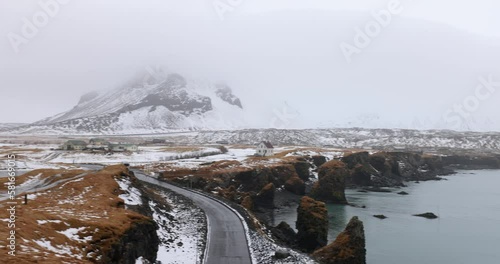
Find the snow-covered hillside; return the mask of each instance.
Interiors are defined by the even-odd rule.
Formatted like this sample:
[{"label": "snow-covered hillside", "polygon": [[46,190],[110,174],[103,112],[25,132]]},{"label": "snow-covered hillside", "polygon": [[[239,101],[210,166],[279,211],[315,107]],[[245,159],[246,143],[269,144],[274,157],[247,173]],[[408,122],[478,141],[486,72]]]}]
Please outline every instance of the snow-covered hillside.
[{"label": "snow-covered hillside", "polygon": [[426,131],[394,129],[377,129],[347,128],[345,129],[316,129],[298,130],[276,129],[254,129],[231,131],[201,131],[194,133],[182,133],[167,135],[171,140],[179,143],[192,144],[200,144],[215,143],[216,141],[225,140],[232,144],[254,144],[267,139],[277,145],[287,145],[320,146],[340,148],[408,149],[415,150],[420,148],[425,149],[440,149],[438,148],[472,150],[491,151],[500,152],[500,133],[459,132],[442,130],[432,130]]}]

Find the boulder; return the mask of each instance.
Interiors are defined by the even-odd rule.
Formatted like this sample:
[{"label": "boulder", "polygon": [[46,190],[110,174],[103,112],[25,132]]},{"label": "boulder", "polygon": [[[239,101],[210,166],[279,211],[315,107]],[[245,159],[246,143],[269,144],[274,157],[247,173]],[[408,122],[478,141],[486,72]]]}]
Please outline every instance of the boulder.
[{"label": "boulder", "polygon": [[366,256],[365,239],[363,223],[356,216],[351,219],[343,232],[338,235],[334,242],[314,252],[313,257],[323,264],[366,264]]},{"label": "boulder", "polygon": [[271,231],[274,236],[279,240],[286,244],[287,246],[291,247],[295,247],[296,245],[297,235],[293,228],[287,223],[283,221],[282,221],[275,227],[271,228]]},{"label": "boulder", "polygon": [[349,171],[345,163],[336,160],[332,160],[322,165],[319,169],[318,173],[319,179],[314,185],[312,189],[310,195],[314,198],[326,202],[331,202],[341,204],[348,204],[345,195],[345,180],[349,175]]},{"label": "boulder", "polygon": [[298,231],[297,235],[298,245],[301,249],[307,252],[311,252],[327,244],[328,224],[328,213],[324,202],[317,201],[305,195],[301,200],[300,204],[297,210],[298,214],[297,218],[296,227]]},{"label": "boulder", "polygon": [[285,249],[279,249],[275,251],[275,253],[274,257],[277,259],[284,259],[288,258],[291,254]]},{"label": "boulder", "polygon": [[428,219],[434,219],[438,218],[438,216],[431,212],[426,212],[428,213],[416,214],[414,216],[427,218]]}]

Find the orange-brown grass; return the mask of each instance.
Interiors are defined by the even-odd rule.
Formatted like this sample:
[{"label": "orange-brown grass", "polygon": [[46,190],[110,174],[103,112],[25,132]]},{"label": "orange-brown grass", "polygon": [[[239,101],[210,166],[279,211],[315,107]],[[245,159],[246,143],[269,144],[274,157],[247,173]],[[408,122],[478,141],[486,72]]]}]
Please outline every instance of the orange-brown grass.
[{"label": "orange-brown grass", "polygon": [[[7,254],[6,244],[9,230],[5,221],[1,223],[6,225],[0,229],[0,253],[4,263],[89,263],[96,262],[96,257],[107,251],[134,222],[145,221],[149,218],[124,208],[122,199],[118,197],[120,190],[115,178],[122,176],[127,169],[123,166],[118,165],[108,167],[98,172],[88,174],[79,181],[73,180],[38,194],[36,198],[29,200],[27,205],[22,204],[22,197],[17,198],[16,223],[16,257]],[[35,243],[42,240],[50,242],[53,247],[63,246],[67,248],[74,254],[81,256],[81,260],[67,254],[57,254]],[[69,228],[85,228],[77,234],[81,238],[93,236],[90,242],[81,242],[73,240],[58,232]],[[5,220],[9,217],[6,202],[0,202],[0,218]],[[57,220],[62,222],[48,222],[40,225],[37,220]]]},{"label": "orange-brown grass", "polygon": [[9,154],[16,154],[28,152],[31,153],[38,153],[44,151],[43,149],[29,148],[24,148],[5,146],[1,146],[0,149],[0,155]]},{"label": "orange-brown grass", "polygon": [[[84,170],[73,170],[53,169],[38,169],[23,174],[15,177],[15,184],[18,185],[23,183],[30,179],[31,179],[39,175],[39,180],[45,179],[51,177],[55,180],[59,180],[73,177],[84,172]],[[8,177],[2,177],[0,180],[0,186],[4,186],[5,183],[9,181]],[[56,175],[60,175],[55,179]]]}]

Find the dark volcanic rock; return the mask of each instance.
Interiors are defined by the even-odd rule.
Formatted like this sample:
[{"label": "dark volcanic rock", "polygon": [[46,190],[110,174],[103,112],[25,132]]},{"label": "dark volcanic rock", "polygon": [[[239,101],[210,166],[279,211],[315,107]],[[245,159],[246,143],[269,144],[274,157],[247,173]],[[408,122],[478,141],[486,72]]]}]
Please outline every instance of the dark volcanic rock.
[{"label": "dark volcanic rock", "polygon": [[408,193],[404,191],[400,191],[402,192],[398,192],[397,194],[402,195],[408,195]]},{"label": "dark volcanic rock", "polygon": [[271,231],[274,236],[285,244],[290,247],[295,247],[297,242],[297,235],[293,228],[285,222],[281,221],[276,227],[271,228]]},{"label": "dark volcanic rock", "polygon": [[253,198],[255,206],[259,206],[267,208],[274,208],[274,201],[275,187],[273,183],[270,183],[265,186],[262,189],[257,195]]},{"label": "dark volcanic rock", "polygon": [[172,111],[180,113],[187,116],[193,113],[199,114],[204,113],[213,109],[211,99],[210,97],[200,95],[190,92],[186,88],[186,81],[180,74],[169,74],[167,80],[159,85],[156,93],[149,94],[136,104],[127,106],[120,110],[119,113],[133,111],[145,107],[151,107],[150,110],[154,110],[157,106],[162,106]]},{"label": "dark volcanic rock", "polygon": [[311,157],[313,163],[316,167],[320,167],[322,165],[327,162],[327,160],[325,156],[319,155],[315,155]]},{"label": "dark volcanic rock", "polygon": [[389,193],[392,192],[392,191],[388,189],[384,189],[379,187],[371,187],[369,188],[365,188],[366,191],[373,192],[385,193]]},{"label": "dark volcanic rock", "polygon": [[347,164],[348,168],[351,169],[355,168],[357,165],[361,164],[365,164],[369,162],[369,153],[367,152],[357,152],[359,153],[354,153],[343,157],[341,160],[343,162],[346,164]]},{"label": "dark volcanic rock", "polygon": [[296,223],[298,244],[300,248],[307,252],[311,252],[327,244],[328,224],[328,216],[326,207],[324,203],[315,200],[309,197],[305,196],[301,199],[301,202],[297,210],[298,214]]},{"label": "dark volcanic rock", "polygon": [[306,160],[305,158],[300,157],[294,162],[293,163],[294,168],[299,177],[304,181],[308,181],[310,177],[309,168],[310,170],[310,165]]},{"label": "dark volcanic rock", "polygon": [[232,105],[238,106],[239,108],[243,109],[243,107],[239,98],[234,95],[233,96],[232,90],[230,87],[225,84],[217,84],[216,86],[217,90],[216,91],[216,95],[224,101]]},{"label": "dark volcanic rock", "polygon": [[348,185],[365,186],[369,186],[373,184],[371,179],[373,175],[379,175],[379,172],[369,163],[370,157],[369,152],[357,152],[359,153],[354,153],[346,156],[342,158],[342,161],[347,164],[347,166],[351,171],[351,175],[347,178],[346,183]]},{"label": "dark volcanic rock", "polygon": [[381,219],[385,219],[388,218],[384,215],[372,215],[375,217]]},{"label": "dark volcanic rock", "polygon": [[159,243],[159,239],[156,233],[157,225],[153,220],[145,220],[141,222],[134,223],[116,243],[111,246],[111,250],[105,255],[102,263],[115,263],[134,264],[136,259],[141,256],[142,256],[152,262],[156,259]]},{"label": "dark volcanic rock", "polygon": [[438,218],[438,216],[431,212],[426,212],[428,213],[416,214],[413,216],[423,217],[429,219],[434,219]]},{"label": "dark volcanic rock", "polygon": [[301,178],[297,177],[294,177],[285,182],[284,188],[286,189],[286,190],[295,194],[302,195],[304,195],[306,187],[304,182]]},{"label": "dark volcanic rock", "polygon": [[351,173],[350,180],[351,183],[358,186],[368,186],[372,185],[371,176],[376,175],[379,173],[368,164],[359,164],[354,167],[354,168]]},{"label": "dark volcanic rock", "polygon": [[366,264],[366,256],[365,239],[363,223],[356,216],[351,219],[346,228],[332,243],[314,252],[313,255],[320,263],[325,264]]},{"label": "dark volcanic rock", "polygon": [[349,171],[344,163],[340,161],[332,160],[322,165],[319,169],[318,175],[319,179],[314,185],[311,191],[310,195],[316,199],[327,202],[331,202],[335,203],[346,204],[347,202],[345,195],[345,180],[349,175]]},{"label": "dark volcanic rock", "polygon": [[291,254],[286,250],[283,249],[279,249],[275,251],[275,253],[274,257],[277,259],[284,259],[288,258]]},{"label": "dark volcanic rock", "polygon": [[460,169],[500,169],[500,155],[478,155],[474,156],[468,155],[452,155],[448,156],[441,157],[445,166],[451,166],[456,167]]}]

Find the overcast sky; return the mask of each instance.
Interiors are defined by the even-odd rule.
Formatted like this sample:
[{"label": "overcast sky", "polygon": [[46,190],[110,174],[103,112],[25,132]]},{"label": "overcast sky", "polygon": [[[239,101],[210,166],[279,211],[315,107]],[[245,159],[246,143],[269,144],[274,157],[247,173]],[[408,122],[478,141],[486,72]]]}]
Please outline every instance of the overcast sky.
[{"label": "overcast sky", "polygon": [[[282,94],[283,88],[278,87],[281,79],[283,85],[300,83],[289,76],[296,72],[286,70],[290,65],[286,58],[298,58],[305,65],[328,65],[329,51],[339,57],[339,42],[330,35],[345,35],[345,42],[353,39],[355,26],[363,27],[371,18],[370,12],[385,9],[390,1],[382,0],[335,1],[327,0],[240,0],[188,0],[184,1],[150,0],[133,1],[129,0],[60,0],[69,3],[48,7],[55,13],[48,17],[46,25],[36,26],[36,32],[29,31],[33,36],[24,36],[25,20],[33,21],[34,16],[43,22],[44,9],[39,3],[54,3],[55,0],[30,1],[26,0],[0,0],[0,80],[2,107],[0,122],[32,122],[70,109],[77,103],[81,95],[89,91],[112,88],[128,80],[136,71],[153,64],[163,64],[175,71],[196,77],[230,80],[236,93],[243,96],[265,91],[287,100]],[[500,2],[493,0],[459,1],[444,0],[400,0],[404,9],[399,16],[406,18],[410,21],[421,20],[435,25],[451,36],[465,34],[474,48],[476,39],[486,46],[500,38]],[[331,31],[315,31],[317,23],[315,13],[328,18],[330,13],[334,16],[355,17],[343,28],[342,19],[332,20],[338,25],[331,25]],[[472,70],[459,68],[470,75],[464,76],[463,90],[476,85],[478,76],[489,73],[494,74],[489,66],[480,65]],[[295,30],[308,34],[307,40],[293,39],[299,49],[274,48],[293,36]],[[357,71],[369,71],[361,59],[355,64],[339,64]],[[486,104],[483,116],[487,116],[498,102],[498,95]],[[261,33],[274,24],[273,17],[284,38],[271,32]],[[321,97],[320,84],[307,88],[312,97]],[[287,28],[287,23],[277,22],[284,17],[301,17]],[[267,73],[276,75],[268,83],[276,90],[261,84]],[[294,97],[293,92],[289,101],[299,104],[300,93]],[[275,73],[264,65],[270,65],[283,70]],[[409,113],[396,117],[403,119],[415,118]],[[480,59],[471,55],[467,59],[484,64]],[[264,38],[262,43],[253,42],[244,46],[255,39]],[[448,92],[457,87],[441,87]],[[371,104],[367,98],[360,100],[365,104]],[[419,28],[418,23],[405,23]],[[260,72],[256,68],[259,63],[263,66]],[[384,94],[384,87],[375,87]],[[447,29],[443,23],[458,30]],[[228,9],[227,2],[236,4]],[[468,95],[463,92],[456,100]],[[297,50],[308,51],[297,55]],[[375,41],[371,49],[378,48]],[[474,54],[472,48],[465,53]],[[396,30],[397,25],[390,24]],[[492,58],[498,58],[496,52]],[[329,21],[322,20],[323,25]],[[376,103],[368,106],[374,108]]]}]

